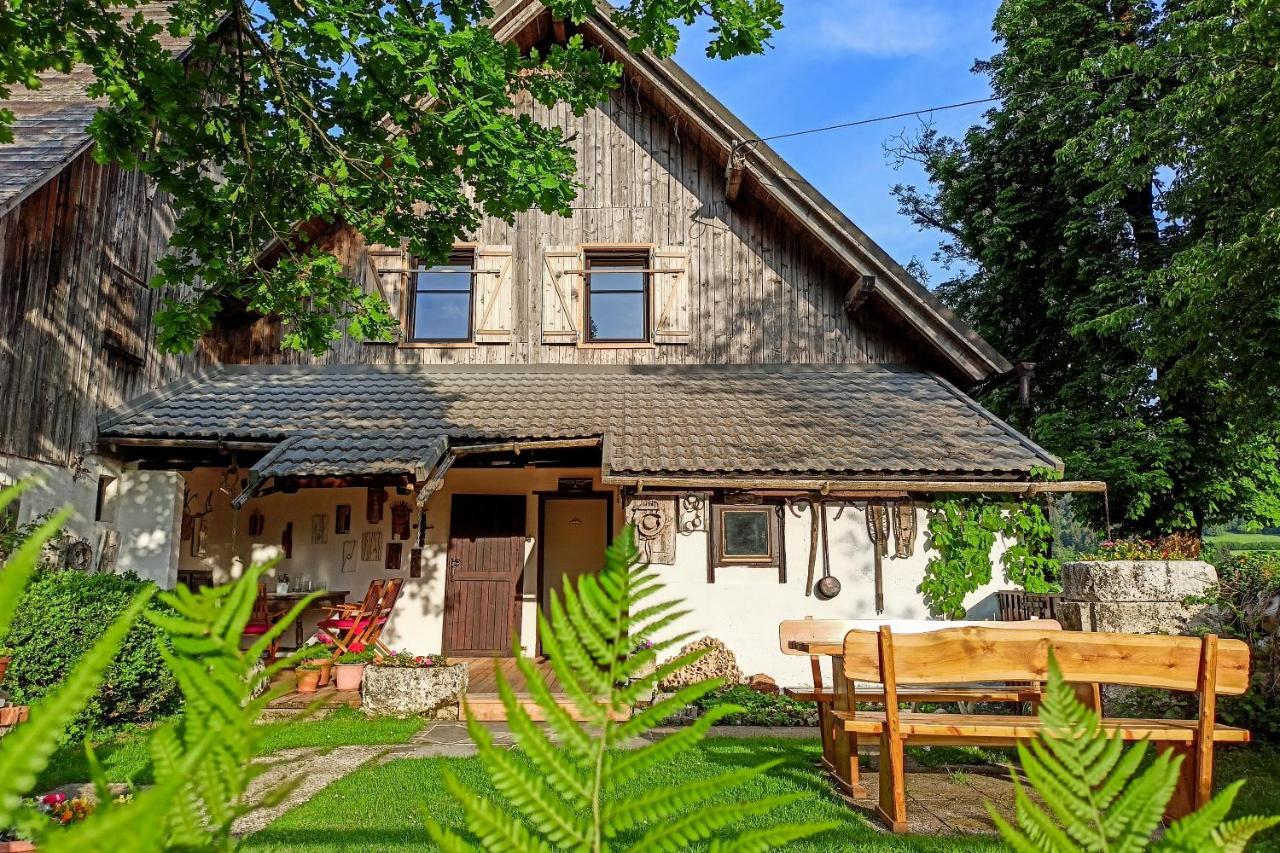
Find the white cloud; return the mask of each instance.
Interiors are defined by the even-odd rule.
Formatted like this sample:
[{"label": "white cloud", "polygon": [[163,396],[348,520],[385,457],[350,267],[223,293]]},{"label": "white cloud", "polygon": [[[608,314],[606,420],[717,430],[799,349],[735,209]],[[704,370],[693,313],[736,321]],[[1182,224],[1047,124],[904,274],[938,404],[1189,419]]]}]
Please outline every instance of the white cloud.
[{"label": "white cloud", "polygon": [[807,48],[882,57],[910,56],[933,52],[943,44],[951,25],[944,13],[934,5],[916,0],[806,0],[787,4],[788,28],[794,31]]}]

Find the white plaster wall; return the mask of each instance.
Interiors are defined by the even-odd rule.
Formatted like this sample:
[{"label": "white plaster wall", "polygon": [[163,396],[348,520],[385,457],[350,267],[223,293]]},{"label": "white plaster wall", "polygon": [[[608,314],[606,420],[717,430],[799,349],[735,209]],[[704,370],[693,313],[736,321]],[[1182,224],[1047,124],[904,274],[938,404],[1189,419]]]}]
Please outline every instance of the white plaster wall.
[{"label": "white plaster wall", "polygon": [[129,570],[166,588],[171,588],[176,584],[183,492],[183,477],[176,472],[127,470],[122,474],[115,500],[115,526],[120,532],[119,550],[116,563],[119,570]]},{"label": "white plaster wall", "polygon": [[102,529],[109,526],[94,521],[99,475],[120,476],[120,467],[112,461],[95,456],[86,457],[79,471],[22,458],[0,455],[0,486],[11,485],[21,481],[32,481],[32,485],[20,496],[19,523],[26,523],[43,514],[70,505],[75,513],[64,529],[71,535],[91,542],[95,549],[95,559]]},{"label": "white plaster wall", "polygon": [[[784,511],[787,583],[780,585],[775,567],[718,568],[714,585],[706,582],[707,532],[678,535],[676,564],[655,567],[672,597],[683,599],[689,614],[671,627],[674,633],[688,632],[720,638],[735,654],[745,675],[767,673],[783,684],[805,684],[811,680],[808,658],[781,654],[776,631],[780,621],[811,616],[816,619],[930,619],[930,615],[918,590],[929,556],[926,550],[926,510],[918,510],[916,547],[912,557],[900,560],[890,556],[883,559],[885,612],[875,613],[873,554],[863,512],[851,506],[836,520],[837,507],[827,507],[830,563],[833,575],[841,581],[841,593],[829,601],[805,593],[811,522],[807,510],[801,510],[801,518]],[[996,546],[993,581],[965,598],[969,619],[996,619],[995,591],[1009,587],[998,566],[1000,547]],[[821,550],[815,568],[815,580],[822,575]]]}]

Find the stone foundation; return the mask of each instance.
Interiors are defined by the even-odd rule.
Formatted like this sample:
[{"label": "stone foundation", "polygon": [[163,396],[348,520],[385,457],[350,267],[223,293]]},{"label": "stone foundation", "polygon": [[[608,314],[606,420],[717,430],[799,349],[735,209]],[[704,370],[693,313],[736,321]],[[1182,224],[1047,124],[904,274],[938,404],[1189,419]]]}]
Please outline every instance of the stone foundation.
[{"label": "stone foundation", "polygon": [[1205,619],[1207,607],[1183,605],[1185,597],[1202,593],[1218,580],[1214,567],[1202,561],[1090,561],[1064,564],[1062,568],[1062,598],[1056,611],[1064,629],[1105,632],[1182,634],[1191,631]]},{"label": "stone foundation", "polygon": [[421,716],[433,719],[458,719],[459,703],[466,692],[468,684],[468,667],[464,664],[420,668],[369,666],[365,671],[362,692],[362,709],[366,715]]}]

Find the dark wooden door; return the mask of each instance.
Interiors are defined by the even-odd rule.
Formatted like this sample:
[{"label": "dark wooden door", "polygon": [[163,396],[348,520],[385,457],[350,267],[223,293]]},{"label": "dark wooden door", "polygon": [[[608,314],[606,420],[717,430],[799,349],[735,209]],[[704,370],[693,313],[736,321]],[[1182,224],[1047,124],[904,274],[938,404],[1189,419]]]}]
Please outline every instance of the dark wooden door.
[{"label": "dark wooden door", "polygon": [[514,638],[519,634],[521,589],[524,561],[526,502],[525,496],[487,495],[454,495],[452,504],[446,578],[443,651],[454,656],[504,656],[512,654]]}]

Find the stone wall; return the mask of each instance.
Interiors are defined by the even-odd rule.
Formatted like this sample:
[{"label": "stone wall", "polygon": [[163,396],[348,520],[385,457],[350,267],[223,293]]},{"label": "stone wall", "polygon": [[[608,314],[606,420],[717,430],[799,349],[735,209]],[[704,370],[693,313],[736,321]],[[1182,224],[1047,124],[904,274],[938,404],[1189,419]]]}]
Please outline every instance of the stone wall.
[{"label": "stone wall", "polygon": [[1064,629],[1109,632],[1181,634],[1193,630],[1205,614],[1205,607],[1184,605],[1183,600],[1188,596],[1202,593],[1218,579],[1214,567],[1202,561],[1090,561],[1064,564],[1062,568],[1062,599],[1057,612]]}]

